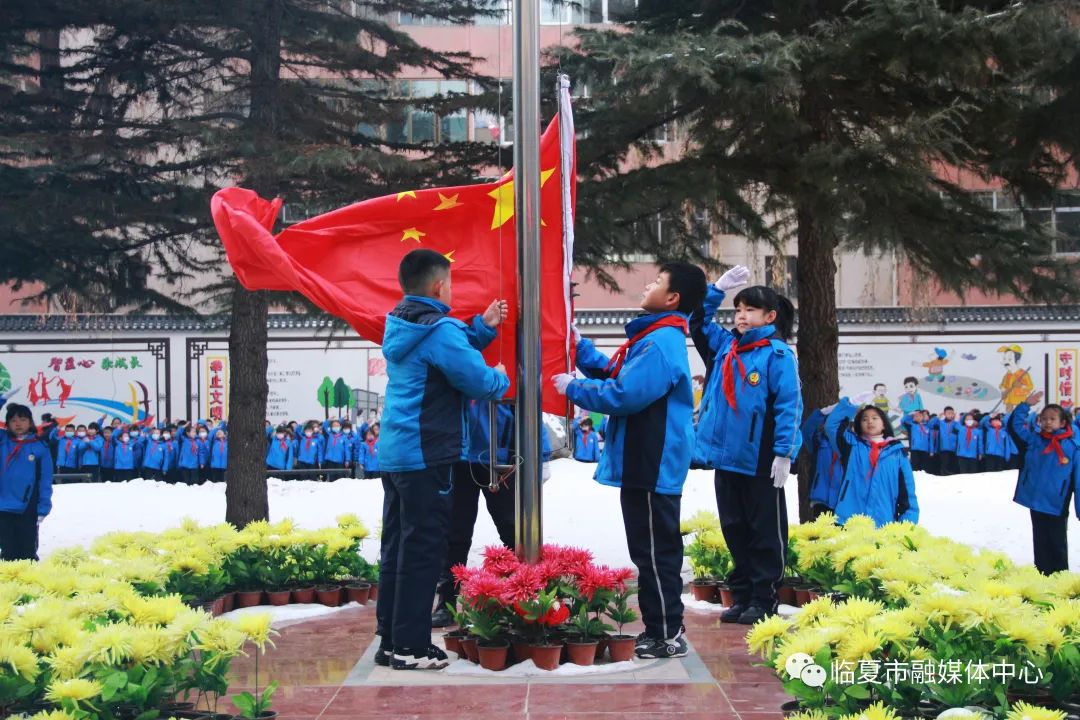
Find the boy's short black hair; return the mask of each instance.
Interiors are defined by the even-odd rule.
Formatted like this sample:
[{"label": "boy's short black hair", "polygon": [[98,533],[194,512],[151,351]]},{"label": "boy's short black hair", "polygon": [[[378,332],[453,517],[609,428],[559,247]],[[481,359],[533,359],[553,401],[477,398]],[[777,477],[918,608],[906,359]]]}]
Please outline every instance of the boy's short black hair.
[{"label": "boy's short black hair", "polygon": [[583,425],[587,425],[592,428],[593,423],[591,418],[587,417],[581,420],[581,424]]},{"label": "boy's short black hair", "polygon": [[911,383],[917,386],[920,384],[917,378],[913,376],[909,376],[904,378],[903,383],[905,385]]},{"label": "boy's short black hair", "polygon": [[427,249],[417,249],[411,251],[404,256],[401,261],[398,274],[399,284],[404,294],[413,295],[424,295],[429,285],[449,271],[450,267],[450,261],[440,253]]},{"label": "boy's short black hair", "polygon": [[955,409],[951,406],[945,406],[943,410],[943,412],[946,411],[950,411],[950,410],[955,412]]},{"label": "boy's short black hair", "polygon": [[97,422],[91,422],[87,427],[96,431],[100,429],[100,428]]},{"label": "boy's short black hair", "polygon": [[883,383],[877,383],[873,386],[873,390],[878,390],[876,389],[880,387],[882,388],[886,388],[886,385]]},{"label": "boy's short black hair", "polygon": [[65,430],[68,428],[75,429],[75,425],[70,423],[69,422],[66,426],[65,424]]},{"label": "boy's short black hair", "polygon": [[707,281],[704,271],[699,267],[690,263],[678,261],[672,261],[662,264],[658,272],[667,274],[669,291],[680,295],[678,311],[688,315],[700,306],[704,299],[707,287]]}]

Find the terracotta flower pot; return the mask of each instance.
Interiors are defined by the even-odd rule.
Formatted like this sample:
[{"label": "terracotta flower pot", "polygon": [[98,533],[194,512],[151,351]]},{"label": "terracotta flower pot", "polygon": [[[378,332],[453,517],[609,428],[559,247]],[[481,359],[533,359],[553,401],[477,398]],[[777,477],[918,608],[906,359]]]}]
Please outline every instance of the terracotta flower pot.
[{"label": "terracotta flower pot", "polygon": [[447,651],[456,653],[459,657],[464,657],[464,653],[462,647],[462,641],[465,636],[461,631],[455,630],[443,634],[444,647]]},{"label": "terracotta flower pot", "polygon": [[609,638],[605,635],[598,640],[595,656],[595,661],[599,661],[603,659],[604,655],[608,648]]},{"label": "terracotta flower pot", "polygon": [[348,602],[356,602],[362,605],[366,604],[370,598],[371,585],[368,583],[354,583],[347,586],[346,590]]},{"label": "terracotta flower pot", "polygon": [[819,589],[815,588],[811,588],[807,590],[808,596],[808,601],[811,602],[821,597],[821,593]]},{"label": "terracotta flower pot", "polygon": [[319,603],[329,607],[335,607],[340,606],[342,593],[340,587],[322,587],[316,589],[316,595]]},{"label": "terracotta flower pot", "polygon": [[223,608],[224,612],[231,612],[235,607],[235,593],[229,592],[224,595],[222,599],[223,603]]},{"label": "terracotta flower pot", "polygon": [[793,587],[785,581],[778,589],[778,598],[780,603],[792,606],[796,605],[796,593],[794,587]]},{"label": "terracotta flower pot", "polygon": [[693,580],[690,585],[691,592],[695,600],[706,601],[712,602],[715,598],[717,593],[717,582],[709,580]]},{"label": "terracotta flower pot", "polygon": [[596,650],[599,643],[595,640],[589,640],[581,642],[575,642],[571,641],[566,644],[570,663],[583,666],[589,666],[593,665],[596,659]]},{"label": "terracotta flower pot", "polygon": [[720,603],[725,607],[732,607],[734,604],[734,597],[732,592],[726,584],[721,583],[718,587],[718,591],[720,599]]},{"label": "terracotta flower pot", "polygon": [[378,591],[379,583],[376,581],[370,583],[371,587],[370,586],[369,600],[376,601],[378,597]]},{"label": "terracotta flower pot", "polygon": [[800,607],[808,603],[810,599],[809,596],[809,589],[804,587],[796,587],[794,591],[795,593],[795,605]]},{"label": "terracotta flower pot", "polygon": [[464,653],[466,658],[471,662],[475,664],[479,663],[479,657],[477,645],[477,638],[474,636],[466,636],[460,640],[461,649]]},{"label": "terracotta flower pot", "polygon": [[634,658],[634,651],[636,639],[633,635],[614,635],[608,637],[608,648],[610,657],[612,662],[620,662],[629,661]]},{"label": "terracotta flower pot", "polygon": [[532,658],[532,647],[528,641],[523,639],[513,639],[512,643],[514,659],[515,663],[523,662]]},{"label": "terracotta flower pot", "polygon": [[563,650],[562,643],[550,645],[531,645],[533,663],[540,669],[547,670],[555,670],[559,665],[559,660]]},{"label": "terracotta flower pot", "polygon": [[309,588],[295,589],[291,592],[292,602],[298,604],[310,604],[315,602],[315,588],[310,586]]},{"label": "terracotta flower pot", "polygon": [[235,593],[236,602],[236,606],[240,608],[251,607],[261,605],[263,593],[260,589],[256,591],[243,591]]},{"label": "terracotta flower pot", "polygon": [[225,603],[224,596],[220,596],[222,597],[215,598],[212,603],[212,613],[214,616],[218,616],[226,612],[225,607]]},{"label": "terracotta flower pot", "polygon": [[781,704],[780,709],[785,716],[799,712],[801,708],[798,700],[791,700]]},{"label": "terracotta flower pot", "polygon": [[1006,690],[1006,700],[1010,705],[1014,705],[1019,702],[1023,702],[1029,705],[1044,707],[1051,707],[1054,703],[1049,693],[1043,690],[1032,688],[1030,690],[1026,689],[1010,690]]},{"label": "terracotta flower pot", "polygon": [[178,702],[173,702],[163,703],[159,705],[158,709],[164,713],[172,713],[178,711],[183,711],[194,710],[195,704],[191,702],[176,701]]},{"label": "terracotta flower pot", "polygon": [[272,606],[283,606],[289,604],[291,595],[291,591],[287,590],[280,590],[276,591],[267,591],[266,594],[268,603]]},{"label": "terracotta flower pot", "polygon": [[487,670],[496,671],[501,671],[506,667],[508,650],[510,646],[508,642],[504,641],[494,641],[495,644],[489,645],[483,645],[478,643],[477,648],[480,666]]}]

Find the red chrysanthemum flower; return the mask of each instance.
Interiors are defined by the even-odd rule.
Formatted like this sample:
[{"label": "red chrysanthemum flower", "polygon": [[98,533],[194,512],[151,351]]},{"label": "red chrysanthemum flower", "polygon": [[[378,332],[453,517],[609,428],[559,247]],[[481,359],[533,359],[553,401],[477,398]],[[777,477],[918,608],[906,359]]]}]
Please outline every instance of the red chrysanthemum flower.
[{"label": "red chrysanthemum flower", "polygon": [[501,603],[501,599],[505,592],[505,583],[503,579],[481,569],[461,585],[461,596],[472,605],[478,605],[490,600],[494,600]]},{"label": "red chrysanthemum flower", "polygon": [[611,571],[615,589],[619,591],[625,591],[627,582],[633,578],[636,572],[631,568],[618,568]]},{"label": "red chrysanthemum flower", "polygon": [[513,551],[501,545],[493,545],[485,548],[483,552],[484,559],[483,564],[483,568],[488,571],[501,576],[506,576],[511,574],[519,567],[520,563]]},{"label": "red chrysanthemum flower", "polygon": [[504,603],[512,604],[533,598],[544,586],[546,582],[539,566],[521,564],[513,574],[506,578],[504,584],[505,592],[503,598]]}]

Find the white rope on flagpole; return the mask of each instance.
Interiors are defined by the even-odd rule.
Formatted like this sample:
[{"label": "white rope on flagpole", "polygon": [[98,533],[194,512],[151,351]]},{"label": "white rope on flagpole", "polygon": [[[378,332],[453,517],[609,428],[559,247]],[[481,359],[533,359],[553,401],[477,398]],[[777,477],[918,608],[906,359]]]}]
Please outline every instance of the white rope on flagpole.
[{"label": "white rope on flagpole", "polygon": [[[559,93],[560,173],[561,186],[564,272],[563,282],[566,329],[564,344],[569,365],[572,317],[571,276],[573,268],[574,223],[571,187],[575,179],[572,175],[574,171],[574,152],[575,132],[570,91],[570,78],[565,74],[559,74],[558,79]],[[574,369],[568,367],[568,373]]]}]

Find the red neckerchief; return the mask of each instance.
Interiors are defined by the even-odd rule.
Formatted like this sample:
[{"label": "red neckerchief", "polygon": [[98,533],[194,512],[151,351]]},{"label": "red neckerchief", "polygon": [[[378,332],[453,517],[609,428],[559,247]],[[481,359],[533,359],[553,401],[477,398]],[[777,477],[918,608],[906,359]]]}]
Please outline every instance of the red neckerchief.
[{"label": "red neckerchief", "polygon": [[197,456],[198,452],[197,441],[193,438],[189,438],[190,442],[191,452]]},{"label": "red neckerchief", "polygon": [[830,467],[829,472],[830,478],[834,474],[835,468],[837,463],[840,458],[839,454],[834,451],[831,455]]},{"label": "red neckerchief", "polygon": [[994,431],[996,441],[1000,441],[1000,433],[1001,427],[995,427],[991,426],[991,427]]},{"label": "red neckerchief", "polygon": [[587,446],[587,441],[590,431],[584,428],[582,428],[582,439],[583,445]]},{"label": "red neckerchief", "polygon": [[373,439],[370,441],[366,441],[366,443],[368,447],[370,452],[375,453],[375,445],[377,441],[377,439]]},{"label": "red neckerchief", "polygon": [[688,325],[686,319],[677,315],[668,315],[654,322],[631,338],[619,348],[612,357],[605,369],[610,378],[616,378],[625,360],[627,354],[631,346],[655,330],[665,327],[676,327],[682,329],[685,335],[689,333]]},{"label": "red neckerchief", "polygon": [[1052,451],[1056,452],[1060,465],[1067,465],[1070,461],[1065,455],[1064,450],[1060,444],[1062,440],[1073,438],[1073,432],[1071,427],[1067,427],[1064,431],[1059,434],[1053,434],[1044,432],[1040,432],[1040,436],[1049,443],[1041,454],[1048,454]]},{"label": "red neckerchief", "polygon": [[975,426],[965,426],[966,432],[966,443],[970,444],[972,441],[972,434]]},{"label": "red neckerchief", "polygon": [[104,442],[103,451],[105,453],[107,453],[111,440],[111,436],[110,438],[103,438]]},{"label": "red neckerchief", "polygon": [[884,438],[881,442],[875,442],[869,439],[868,441],[870,445],[870,457],[871,473],[875,469],[878,461],[880,451],[889,444],[890,440]]},{"label": "red neckerchief", "polygon": [[225,438],[222,438],[218,441],[222,452],[226,451],[225,450]]},{"label": "red neckerchief", "polygon": [[74,440],[70,438],[66,440],[65,451],[65,456],[67,456],[71,451],[71,446],[73,441]]},{"label": "red neckerchief", "polygon": [[928,435],[929,431],[927,427],[923,424],[916,424],[916,428],[917,427],[921,430],[924,435]]},{"label": "red neckerchief", "polygon": [[734,342],[731,351],[725,356],[721,368],[723,393],[731,409],[737,409],[737,403],[735,391],[735,381],[733,366],[737,364],[741,378],[745,381],[746,374],[744,365],[738,355],[760,347],[766,346],[771,342],[767,337],[741,346]]},{"label": "red neckerchief", "polygon": [[15,446],[13,450],[6,456],[4,467],[6,470],[15,458],[21,451],[22,447],[33,442],[36,442],[37,438],[35,437],[30,437],[26,438],[13,438]]},{"label": "red neckerchief", "polygon": [[280,447],[282,451],[287,451],[287,440],[283,437],[280,441]]}]

